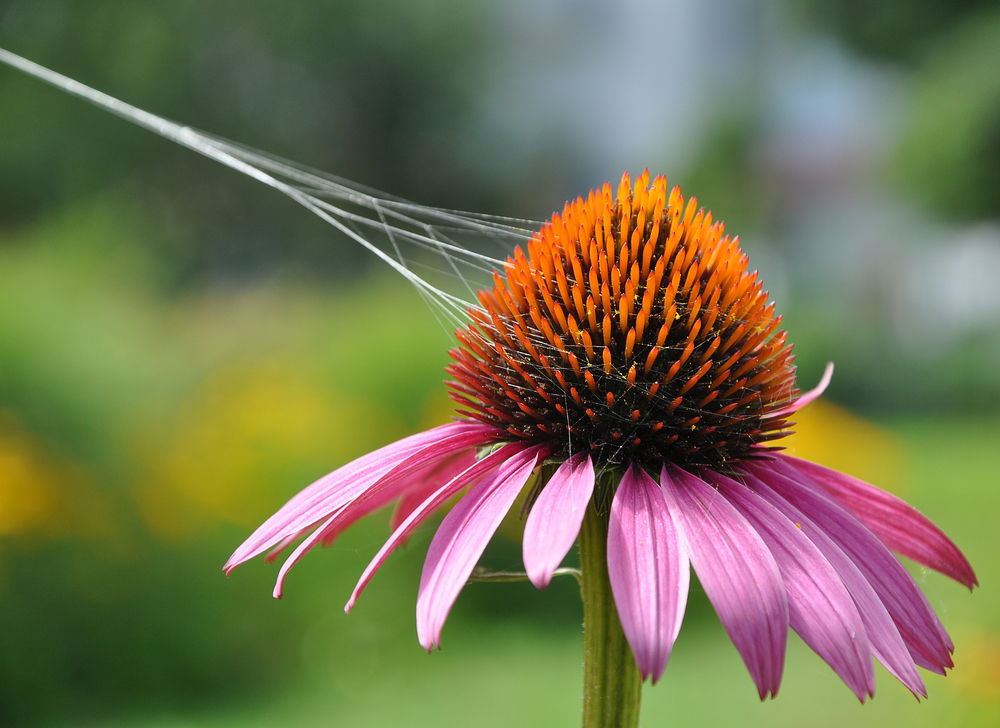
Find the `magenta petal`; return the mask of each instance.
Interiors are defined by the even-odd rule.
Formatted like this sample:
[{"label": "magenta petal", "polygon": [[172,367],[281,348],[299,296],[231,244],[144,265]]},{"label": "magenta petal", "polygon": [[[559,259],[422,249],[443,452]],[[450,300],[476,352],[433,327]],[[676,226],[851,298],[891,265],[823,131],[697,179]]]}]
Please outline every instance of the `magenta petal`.
[{"label": "magenta petal", "polygon": [[317,545],[322,539],[323,530],[337,515],[332,516],[297,546],[295,550],[287,557],[280,568],[272,594],[274,598],[279,599],[282,597],[283,587],[284,580],[290,570],[306,553]]},{"label": "magenta petal", "polygon": [[358,598],[375,573],[395,549],[406,541],[412,531],[456,493],[468,485],[476,483],[485,476],[492,476],[493,472],[506,462],[527,449],[528,445],[518,442],[507,444],[484,458],[476,462],[432,493],[418,506],[409,513],[365,569],[345,607],[345,612],[349,612],[354,606]]},{"label": "magenta petal", "polygon": [[950,655],[952,645],[942,625],[910,575],[882,542],[844,507],[816,487],[792,479],[775,470],[782,464],[778,460],[765,466],[751,466],[750,470],[791,504],[800,510],[832,539],[851,559],[874,589],[895,623],[916,664],[941,674],[953,664]]},{"label": "magenta petal", "polygon": [[318,480],[293,497],[253,533],[234,553],[224,568],[227,573],[240,564],[325,520],[330,524],[334,523],[330,516],[340,513],[345,506],[357,499],[365,500],[364,496],[369,489],[383,481],[393,482],[461,450],[483,444],[498,435],[497,430],[478,423],[455,422],[408,437],[367,454],[347,464]]},{"label": "magenta petal", "polygon": [[789,613],[784,584],[777,564],[761,537],[738,511],[713,488],[697,477],[675,466],[665,464],[661,477],[661,485],[668,507],[686,542],[692,564],[725,629],[744,660],[762,700],[777,694],[782,676],[789,623]]},{"label": "magenta petal", "polygon": [[535,468],[546,446],[535,446],[510,458],[499,467],[493,477],[483,481],[472,489],[447,515],[438,529],[430,545],[423,567],[416,608],[418,638],[421,645],[429,651],[435,646],[440,647],[441,630],[452,605],[466,582],[486,546]]},{"label": "magenta petal", "polygon": [[764,541],[778,565],[784,583],[788,601],[790,625],[815,652],[826,661],[863,703],[868,694],[874,696],[875,678],[870,646],[863,621],[850,594],[834,568],[809,538],[788,518],[745,485],[710,471],[705,475],[748,521]]},{"label": "magenta petal", "polygon": [[798,527],[819,549],[837,572],[854,600],[865,626],[873,654],[889,671],[916,695],[926,697],[926,689],[912,658],[894,622],[872,586],[846,554],[841,550],[825,532],[753,474],[743,472],[743,476],[755,492],[770,503]]},{"label": "magenta petal", "polygon": [[283,539],[269,551],[265,557],[265,562],[270,563],[277,559],[278,556],[309,529],[305,529],[305,530],[286,537]]},{"label": "magenta petal", "polygon": [[419,499],[411,508],[422,502],[429,495],[474,463],[476,456],[475,448],[467,448],[449,456],[443,460],[432,460],[430,465],[414,470],[406,468],[404,472],[383,478],[342,510],[335,519],[324,525],[322,535],[322,546],[330,546],[341,533],[360,519],[392,503],[406,499],[414,492]]},{"label": "magenta petal", "polygon": [[394,530],[398,528],[414,510],[441,488],[476,463],[476,451],[468,450],[439,466],[426,476],[413,483],[399,500],[390,520],[390,527]]},{"label": "magenta petal", "polygon": [[640,467],[632,463],[622,478],[614,497],[610,513],[607,547],[608,573],[615,602],[624,633],[631,647],[643,679],[651,676],[654,684],[660,679],[681,626],[688,596],[690,569],[686,547],[668,510],[662,488]]},{"label": "magenta petal", "polygon": [[563,462],[545,485],[532,507],[525,524],[523,539],[523,560],[529,579],[539,589],[545,588],[577,538],[587,506],[593,492],[595,480],[593,464],[589,452],[581,452]]},{"label": "magenta petal", "polygon": [[825,391],[830,384],[834,370],[834,363],[828,362],[820,381],[815,388],[800,395],[790,406],[770,416],[772,417],[778,417],[790,415],[819,398]]},{"label": "magenta petal", "polygon": [[813,463],[786,456],[779,456],[790,467],[803,473],[816,482],[853,513],[892,550],[930,568],[938,571],[971,588],[979,584],[971,565],[955,544],[946,534],[915,508],[896,496],[850,476]]},{"label": "magenta petal", "polygon": [[445,438],[414,453],[385,475],[373,482],[364,485],[354,484],[341,493],[340,500],[348,496],[346,503],[333,518],[322,526],[321,542],[325,545],[330,545],[340,533],[364,516],[397,500],[407,492],[416,480],[431,477],[432,471],[457,454],[467,453],[482,444],[481,433],[473,432]]}]

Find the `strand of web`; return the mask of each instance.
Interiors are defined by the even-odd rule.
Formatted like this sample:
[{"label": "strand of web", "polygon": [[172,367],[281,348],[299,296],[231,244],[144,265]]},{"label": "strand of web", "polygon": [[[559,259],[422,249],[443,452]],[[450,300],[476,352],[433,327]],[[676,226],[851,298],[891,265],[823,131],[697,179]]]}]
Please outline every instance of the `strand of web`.
[{"label": "strand of web", "polygon": [[[250,175],[282,191],[302,203],[302,197],[252,173],[214,152],[211,148],[254,166],[264,165],[299,182],[307,183],[299,190],[313,205],[304,205],[316,213],[316,206],[345,221],[381,228],[393,243],[400,263],[406,266],[401,252],[395,244],[389,224],[379,209],[379,196],[364,188],[354,189],[341,181],[269,156],[179,125],[135,108],[0,49],[0,59],[28,73],[89,101],[118,115]],[[488,274],[499,261],[455,245],[435,232],[433,226],[398,214],[397,209],[406,209],[418,212],[429,212],[439,218],[491,233],[498,229],[504,234],[524,234],[523,228],[515,231],[510,225],[488,224],[469,216],[472,220],[463,220],[460,213],[425,208],[383,195],[382,206],[389,208],[389,214],[423,228],[427,235],[414,235],[410,230],[397,230],[398,234],[436,252],[448,260],[457,277],[474,293],[455,264],[455,259],[449,252],[484,259],[491,266],[477,265],[478,270]],[[379,212],[381,220],[377,222],[335,207],[311,194],[313,190],[364,205]],[[346,233],[356,239],[361,233],[356,228],[354,234]],[[470,302],[461,300],[460,311]],[[418,285],[419,290],[427,290],[427,286]]]},{"label": "strand of web", "polygon": [[[374,193],[368,189],[293,163],[204,134],[224,151],[257,167],[302,185],[301,191],[315,199],[317,205],[336,215],[365,227],[382,228],[395,248],[394,236],[398,236],[418,247],[432,251],[447,259],[458,278],[463,277],[455,264],[461,264],[487,275],[504,264],[501,259],[477,253],[456,243],[446,234],[446,230],[467,231],[491,240],[506,254],[514,243],[524,241],[531,236],[531,229],[517,224],[531,222],[427,207],[379,193]],[[355,214],[318,198],[328,196],[370,209],[376,213],[378,220]],[[399,224],[391,225],[386,218],[393,218]],[[468,290],[474,295],[470,286],[463,280]]]},{"label": "strand of web", "polygon": [[[528,221],[421,206],[193,129],[140,109],[0,48],[0,61],[30,75],[246,175],[283,193],[367,249],[409,281],[436,312],[452,323],[460,325],[468,321],[467,308],[476,307],[474,290],[458,266],[489,274],[504,261],[461,247],[445,231],[467,231],[493,240],[505,251],[512,241],[522,241],[531,235]],[[409,268],[396,239],[437,254],[446,260],[453,273],[471,295],[470,301],[437,288]],[[361,231],[365,228],[386,234],[395,254],[395,259],[378,247]],[[330,199],[342,201],[373,212],[377,220],[331,203]]]},{"label": "strand of web", "polygon": [[[263,169],[309,186],[309,190],[318,196],[324,194],[362,204],[380,204],[392,216],[402,221],[419,225],[424,224],[406,215],[415,215],[438,220],[442,224],[435,226],[439,231],[449,226],[459,229],[465,228],[495,239],[524,240],[540,227],[537,221],[435,208],[416,204],[343,179],[318,170],[271,155],[207,133],[201,133],[231,154]],[[483,260],[491,263],[499,263],[497,259],[483,256]],[[456,252],[472,255],[471,251],[460,249]]]},{"label": "strand of web", "polygon": [[[474,299],[475,294],[456,264],[463,264],[489,275],[504,262],[455,245],[442,231],[443,226],[471,231],[494,240],[504,250],[509,249],[509,242],[527,239],[538,224],[530,221],[421,206],[227,140],[194,130],[132,106],[0,48],[0,60],[61,89],[260,181],[284,193],[364,246],[412,282],[437,318],[439,313],[455,325],[467,322],[466,308],[475,304],[438,289],[410,270],[396,240],[397,236],[443,257]],[[396,261],[373,245],[357,226],[380,230],[385,233],[396,255]],[[320,195],[366,207],[378,215],[378,221],[353,213],[322,199]],[[418,233],[388,222],[388,217],[424,232]],[[548,341],[539,339],[534,345],[555,353]],[[420,219],[420,215],[441,224],[437,226]]]},{"label": "strand of web", "polygon": [[[467,230],[495,240],[504,249],[504,242],[525,240],[538,225],[528,221],[421,206],[227,140],[194,130],[137,108],[0,48],[0,60],[73,95],[247,175],[282,192],[358,242],[410,281],[425,299],[436,316],[440,314],[453,323],[462,324],[467,320],[466,309],[475,304],[440,290],[409,269],[397,242],[397,237],[441,255],[470,292],[475,296],[457,265],[462,264],[489,274],[504,262],[457,245],[443,231],[447,229]],[[396,256],[392,258],[366,238],[359,227],[384,231]],[[331,203],[330,198],[372,210],[378,220],[354,213]],[[553,355],[559,353],[543,336],[527,332],[536,347]]]}]

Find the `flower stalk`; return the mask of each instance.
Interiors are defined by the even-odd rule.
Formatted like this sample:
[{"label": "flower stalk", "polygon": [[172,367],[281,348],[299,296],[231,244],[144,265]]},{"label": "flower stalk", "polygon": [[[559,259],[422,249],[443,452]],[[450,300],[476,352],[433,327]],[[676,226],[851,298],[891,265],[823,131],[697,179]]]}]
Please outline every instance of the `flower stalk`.
[{"label": "flower stalk", "polygon": [[607,564],[608,514],[599,515],[592,501],[587,508],[579,536],[579,545],[581,565],[581,594],[584,606],[584,685],[583,728],[631,728],[639,725],[642,685],[641,676],[631,649],[623,632],[611,588]]}]

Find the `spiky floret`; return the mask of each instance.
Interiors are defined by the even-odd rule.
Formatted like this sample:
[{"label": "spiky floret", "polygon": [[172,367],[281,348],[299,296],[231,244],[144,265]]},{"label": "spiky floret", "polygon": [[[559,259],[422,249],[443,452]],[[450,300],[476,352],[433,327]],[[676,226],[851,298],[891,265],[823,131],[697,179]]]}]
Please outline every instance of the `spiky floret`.
[{"label": "spiky floret", "polygon": [[469,309],[474,323],[456,333],[460,345],[451,352],[452,397],[464,408],[460,414],[504,428],[514,439],[560,443],[560,454],[587,449],[603,464],[674,462],[681,465],[724,468],[728,462],[758,456],[772,448],[765,444],[788,433],[784,411],[797,393],[792,352],[756,272],[750,273],[738,239],[724,235],[724,225],[674,187],[668,194],[666,178],[658,176],[651,185],[646,171],[632,185],[626,172],[614,198],[609,184],[565,206],[527,244],[527,256],[519,246],[505,262],[503,277],[495,271],[493,289],[479,292],[480,308]]}]

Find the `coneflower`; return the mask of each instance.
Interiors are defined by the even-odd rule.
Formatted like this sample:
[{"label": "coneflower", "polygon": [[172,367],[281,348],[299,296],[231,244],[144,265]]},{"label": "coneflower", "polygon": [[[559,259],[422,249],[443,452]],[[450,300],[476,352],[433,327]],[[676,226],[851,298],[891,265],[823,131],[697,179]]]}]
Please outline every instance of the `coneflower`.
[{"label": "coneflower", "polygon": [[784,455],[774,443],[789,432],[789,415],[820,395],[830,379],[830,366],[818,388],[802,395],[796,387],[792,352],[756,273],[750,273],[737,239],[724,235],[724,226],[665,180],[642,174],[633,187],[626,173],[614,196],[609,185],[565,206],[495,272],[492,290],[482,290],[451,356],[452,396],[459,405],[456,421],[394,443],[346,465],[306,488],[261,526],[231,557],[226,571],[271,548],[279,551],[306,536],[280,569],[275,597],[290,567],[316,544],[326,544],[364,515],[396,501],[392,535],[366,569],[346,606],[347,611],[391,552],[455,493],[473,486],[445,517],[428,548],[417,599],[417,637],[426,650],[438,645],[445,618],[499,524],[525,488],[530,505],[522,541],[527,577],[543,589],[579,537],[585,617],[585,725],[635,725],[642,680],[661,678],[682,621],[692,565],[763,699],[779,691],[789,625],[828,663],[861,701],[875,692],[873,656],[916,695],[927,695],[916,665],[941,674],[952,665],[953,644],[921,591],[890,549],[971,587],[977,584],[973,569],[953,542],[918,511],[892,495],[843,474]]},{"label": "coneflower", "polygon": [[[921,591],[891,550],[973,588],[978,582],[970,564],[947,535],[899,498],[849,476],[782,454],[774,443],[789,432],[788,416],[820,395],[830,380],[831,366],[816,389],[800,395],[785,334],[737,242],[693,200],[644,173],[634,185],[624,176],[615,197],[609,186],[567,205],[493,272],[493,284],[468,311],[471,323],[458,330],[450,387],[459,406],[456,421],[383,447],[332,472],[295,496],[236,549],[225,571],[273,548],[271,558],[304,537],[280,569],[274,594],[279,597],[287,571],[315,545],[329,542],[367,513],[396,502],[392,535],[362,575],[345,609],[349,610],[389,554],[452,496],[472,486],[441,523],[428,550],[417,598],[417,637],[426,650],[438,645],[445,618],[503,517],[525,490],[529,509],[523,542],[526,577],[543,589],[578,538],[585,620],[584,726],[635,726],[638,722],[642,681],[661,678],[683,617],[692,565],[763,698],[779,691],[789,625],[829,664],[861,701],[874,693],[873,656],[917,696],[927,695],[916,666],[941,674],[952,665],[952,642]],[[365,237],[362,229],[385,231],[394,246],[399,238],[449,255],[469,253],[445,240],[427,219],[468,231],[519,237],[517,227],[478,216],[424,208],[292,165],[145,112],[1,49],[0,60],[265,183],[295,200],[373,252],[448,311],[460,300],[436,289]]]}]

